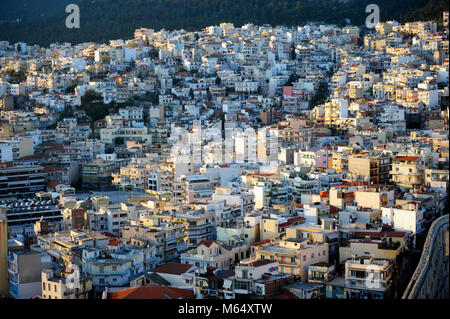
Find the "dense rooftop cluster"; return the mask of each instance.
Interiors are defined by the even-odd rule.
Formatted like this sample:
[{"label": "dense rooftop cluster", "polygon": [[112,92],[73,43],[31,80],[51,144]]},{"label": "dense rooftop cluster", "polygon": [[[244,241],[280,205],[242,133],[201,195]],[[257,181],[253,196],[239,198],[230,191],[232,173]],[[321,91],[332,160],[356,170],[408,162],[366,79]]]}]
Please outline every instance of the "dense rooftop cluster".
[{"label": "dense rooftop cluster", "polygon": [[400,297],[412,274],[431,222],[444,213],[448,198],[449,158],[448,121],[449,86],[448,24],[440,30],[433,21],[401,24],[391,21],[378,24],[375,30],[312,24],[291,28],[224,23],[195,32],[137,29],[132,40],[113,40],[108,44],[86,43],[79,44],[55,43],[46,48],[19,43],[0,42],[0,211],[1,241],[8,252],[0,256],[0,292],[18,298],[76,299],[81,298],[184,298],[351,298],[376,299]]}]

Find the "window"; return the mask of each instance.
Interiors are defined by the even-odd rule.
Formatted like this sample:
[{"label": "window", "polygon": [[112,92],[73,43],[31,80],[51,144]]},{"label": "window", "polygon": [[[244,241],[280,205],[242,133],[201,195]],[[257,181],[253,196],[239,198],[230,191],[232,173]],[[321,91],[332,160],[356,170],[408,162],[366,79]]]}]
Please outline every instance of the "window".
[{"label": "window", "polygon": [[314,253],[311,254],[311,259],[314,259]]},{"label": "window", "polygon": [[112,270],[115,271],[117,271],[117,266],[113,265],[115,266],[112,266]]},{"label": "window", "polygon": [[102,273],[104,273],[104,266],[100,266],[99,268],[99,272]]},{"label": "window", "polygon": [[303,261],[306,262],[306,258],[307,259],[305,254],[303,257]]}]

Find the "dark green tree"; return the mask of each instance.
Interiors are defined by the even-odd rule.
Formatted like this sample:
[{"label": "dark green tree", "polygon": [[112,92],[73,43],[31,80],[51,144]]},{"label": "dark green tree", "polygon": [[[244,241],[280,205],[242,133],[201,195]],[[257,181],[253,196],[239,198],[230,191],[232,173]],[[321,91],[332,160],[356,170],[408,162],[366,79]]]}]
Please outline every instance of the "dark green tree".
[{"label": "dark green tree", "polygon": [[115,145],[123,145],[125,141],[124,142],[124,138],[120,137],[116,137],[114,140]]}]

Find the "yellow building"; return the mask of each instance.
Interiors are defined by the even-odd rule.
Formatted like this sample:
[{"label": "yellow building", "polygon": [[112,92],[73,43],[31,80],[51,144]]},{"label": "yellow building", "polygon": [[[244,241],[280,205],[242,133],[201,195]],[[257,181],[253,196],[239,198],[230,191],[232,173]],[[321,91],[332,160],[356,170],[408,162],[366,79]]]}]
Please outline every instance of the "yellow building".
[{"label": "yellow building", "polygon": [[368,153],[370,152],[362,152],[358,154],[350,156],[348,159],[348,169],[351,174],[352,179],[357,180],[362,180],[368,182],[374,183],[385,184],[389,179],[389,174],[391,163],[390,158],[386,156],[375,156]]},{"label": "yellow building", "polygon": [[64,268],[61,270],[57,271],[49,269],[44,269],[42,272],[42,298],[47,299],[88,299],[88,294],[92,289],[92,279],[88,276],[83,276],[79,273],[75,273],[79,270],[75,269]]},{"label": "yellow building", "polygon": [[421,159],[417,156],[398,156],[394,158],[391,172],[392,180],[397,186],[409,188],[413,189],[423,185],[424,180],[424,176],[423,167]]},{"label": "yellow building", "polygon": [[346,260],[355,257],[372,257],[376,258],[389,259],[395,261],[397,256],[401,252],[402,248],[405,243],[401,237],[402,242],[398,241],[389,244],[381,240],[378,240],[365,238],[363,239],[354,239],[350,240],[346,246],[341,246],[339,249],[339,255],[340,263],[345,263]]},{"label": "yellow building", "polygon": [[7,257],[8,251],[8,229],[6,211],[6,207],[0,207],[0,295],[9,295],[8,268],[8,261]]},{"label": "yellow building", "polygon": [[340,173],[348,170],[348,156],[342,153],[334,152],[333,151],[331,165],[332,163],[332,168],[336,170],[337,173]]},{"label": "yellow building", "polygon": [[282,273],[291,274],[300,278],[304,281],[307,281],[308,271],[308,266],[320,262],[329,262],[329,248],[327,243],[323,244],[311,244],[305,239],[289,238],[285,240],[260,245],[255,247],[256,258],[262,260],[274,260],[279,262],[279,271]]}]

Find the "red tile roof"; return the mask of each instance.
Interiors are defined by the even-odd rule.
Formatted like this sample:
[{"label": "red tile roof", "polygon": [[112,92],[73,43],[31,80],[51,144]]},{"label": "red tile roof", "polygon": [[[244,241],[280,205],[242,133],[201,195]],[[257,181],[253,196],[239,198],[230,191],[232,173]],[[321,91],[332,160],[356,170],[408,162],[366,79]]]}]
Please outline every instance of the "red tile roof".
[{"label": "red tile roof", "polygon": [[47,184],[47,189],[54,190],[56,186],[61,184],[62,183],[58,180],[50,180]]},{"label": "red tile roof", "polygon": [[119,240],[114,239],[110,239],[109,241],[109,245],[112,246],[117,246],[123,243]]},{"label": "red tile roof", "polygon": [[214,240],[202,240],[202,242],[201,240],[197,246],[204,245],[209,248],[213,243],[218,243]]},{"label": "red tile roof", "polygon": [[272,298],[275,299],[300,299],[297,296],[290,292],[286,292],[288,293],[285,293],[281,295],[274,297]]},{"label": "red tile roof", "polygon": [[415,161],[419,159],[419,157],[417,156],[398,156],[393,159],[396,161]]},{"label": "red tile roof", "polygon": [[157,273],[163,273],[167,274],[180,275],[187,272],[187,271],[193,267],[193,265],[189,264],[185,264],[172,262],[168,262],[152,270],[152,272]]},{"label": "red tile roof", "polygon": [[270,243],[271,241],[268,239],[261,241],[253,243],[253,244],[250,245],[254,246],[258,246]]},{"label": "red tile roof", "polygon": [[156,286],[149,286],[147,287],[138,287],[127,289],[121,291],[109,293],[108,295],[108,299],[196,299],[192,290],[182,289],[172,287]]}]

